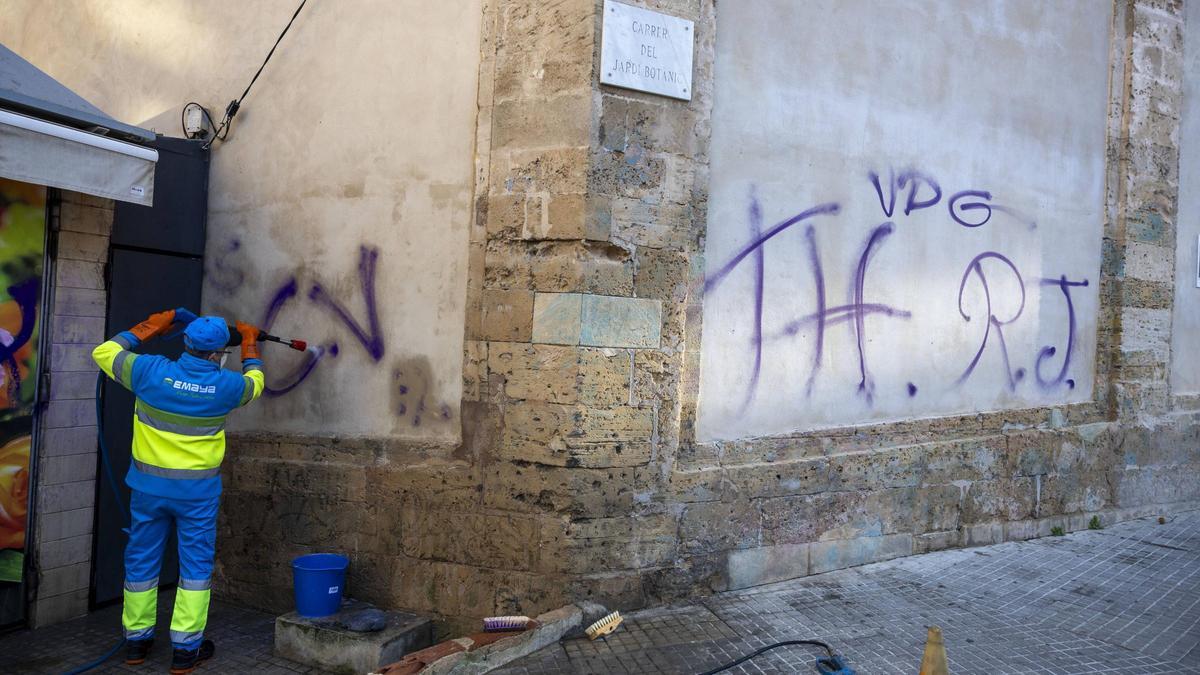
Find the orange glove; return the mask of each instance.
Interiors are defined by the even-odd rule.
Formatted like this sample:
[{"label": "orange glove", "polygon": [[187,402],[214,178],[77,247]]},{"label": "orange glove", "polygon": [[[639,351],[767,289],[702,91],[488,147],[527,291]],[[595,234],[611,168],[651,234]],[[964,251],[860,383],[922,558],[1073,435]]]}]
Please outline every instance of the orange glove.
[{"label": "orange glove", "polygon": [[166,333],[174,322],[175,318],[175,310],[172,309],[150,315],[147,319],[130,329],[130,332],[134,334],[140,341],[144,342],[149,339]]},{"label": "orange glove", "polygon": [[250,359],[261,359],[258,348],[258,338],[260,331],[258,328],[240,321],[236,321],[235,325],[237,332],[242,336],[241,349],[241,357],[243,361]]}]

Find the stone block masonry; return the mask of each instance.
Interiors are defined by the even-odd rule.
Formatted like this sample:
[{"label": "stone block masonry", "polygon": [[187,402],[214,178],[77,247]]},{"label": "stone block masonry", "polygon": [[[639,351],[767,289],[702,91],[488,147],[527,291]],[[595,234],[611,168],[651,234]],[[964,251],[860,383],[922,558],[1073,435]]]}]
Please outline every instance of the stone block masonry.
[{"label": "stone block masonry", "polygon": [[571,293],[538,293],[535,297],[532,342],[600,347],[658,348],[661,340],[661,300]]},{"label": "stone block masonry", "polygon": [[420,444],[377,438],[327,438],[245,434],[230,439],[218,575],[218,589],[242,601],[287,610],[291,557],[319,549],[350,553],[350,594],[382,605],[436,614],[442,630],[471,629],[483,614],[535,614],[568,602],[595,600],[622,611],[687,595],[739,588],[929,551],[1045,536],[1052,528],[1083,529],[1094,514],[1107,522],[1184,508],[1200,502],[1200,411],[1196,397],[1173,396],[1169,386],[1171,321],[1182,71],[1182,8],[1175,3],[1116,0],[1112,7],[1103,236],[1093,397],[1080,402],[711,442],[697,440],[705,240],[709,232],[710,122],[714,98],[717,21],[713,0],[646,0],[633,3],[695,21],[693,99],[686,102],[598,85],[596,73],[601,3],[590,0],[492,0],[486,4],[480,70],[474,221],[470,230],[461,444]]}]

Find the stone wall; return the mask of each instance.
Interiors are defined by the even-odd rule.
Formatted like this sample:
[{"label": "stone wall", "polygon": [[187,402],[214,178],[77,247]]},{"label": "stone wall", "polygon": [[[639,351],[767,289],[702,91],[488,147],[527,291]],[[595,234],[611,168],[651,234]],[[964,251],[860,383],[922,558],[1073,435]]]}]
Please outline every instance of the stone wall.
[{"label": "stone wall", "polygon": [[475,217],[470,229],[461,445],[422,445],[401,440],[243,434],[230,445],[218,578],[224,594],[279,610],[287,607],[291,556],[314,550],[342,550],[352,554],[350,592],[356,596],[437,615],[453,625],[489,613],[535,613],[568,600],[591,598],[625,610],[688,594],[736,588],[925,551],[1021,539],[1085,527],[1093,515],[1105,522],[1195,506],[1200,495],[1197,399],[1172,395],[1169,385],[1172,290],[1159,268],[1174,269],[1183,24],[1179,2],[1118,0],[1113,4],[1102,250],[1093,395],[1083,402],[719,442],[698,442],[696,432],[711,117],[717,23],[712,0],[663,0],[636,3],[696,20],[694,100],[676,101],[597,85],[599,1],[489,0],[484,9],[476,151]]}]

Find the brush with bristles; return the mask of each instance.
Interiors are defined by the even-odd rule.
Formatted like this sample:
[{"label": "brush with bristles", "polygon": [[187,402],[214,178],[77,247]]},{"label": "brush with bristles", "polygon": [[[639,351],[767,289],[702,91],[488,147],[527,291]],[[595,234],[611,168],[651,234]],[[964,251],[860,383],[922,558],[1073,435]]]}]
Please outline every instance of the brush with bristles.
[{"label": "brush with bristles", "polygon": [[484,632],[498,632],[521,631],[526,629],[532,621],[528,616],[498,616],[496,617],[487,617],[483,619]]},{"label": "brush with bristles", "polygon": [[615,631],[618,626],[622,623],[623,619],[618,611],[614,611],[590,625],[585,631],[590,640],[594,640],[608,635]]}]

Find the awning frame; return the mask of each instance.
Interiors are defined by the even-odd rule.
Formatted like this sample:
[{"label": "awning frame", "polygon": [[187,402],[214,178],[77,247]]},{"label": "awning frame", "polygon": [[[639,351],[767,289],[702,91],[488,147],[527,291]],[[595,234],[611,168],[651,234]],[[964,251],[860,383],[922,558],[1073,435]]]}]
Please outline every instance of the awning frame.
[{"label": "awning frame", "polygon": [[0,123],[6,124],[38,133],[84,144],[93,147],[154,162],[158,161],[158,152],[154,149],[118,140],[13,112],[0,107]]},{"label": "awning frame", "polygon": [[159,155],[158,150],[0,108],[0,177],[74,191],[110,199],[148,206],[153,205],[154,171]]}]

